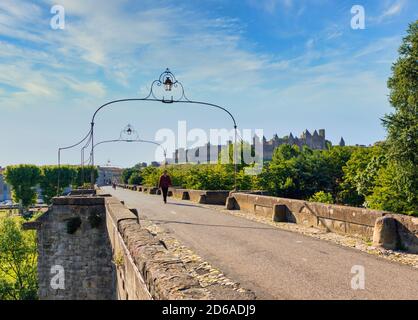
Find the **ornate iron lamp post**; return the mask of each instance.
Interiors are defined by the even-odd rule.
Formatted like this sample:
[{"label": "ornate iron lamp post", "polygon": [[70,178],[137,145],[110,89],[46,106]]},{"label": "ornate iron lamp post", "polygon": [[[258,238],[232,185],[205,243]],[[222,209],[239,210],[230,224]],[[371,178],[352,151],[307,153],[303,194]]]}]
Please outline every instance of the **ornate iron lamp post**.
[{"label": "ornate iron lamp post", "polygon": [[[236,191],[237,183],[237,123],[234,117],[230,111],[224,107],[212,103],[190,100],[186,97],[184,88],[181,82],[179,82],[171,71],[167,68],[160,76],[160,77],[152,82],[149,94],[143,98],[122,99],[111,101],[99,107],[93,114],[90,125],[90,130],[86,137],[79,142],[71,146],[59,149],[61,150],[73,148],[81,144],[85,141],[87,141],[87,146],[91,145],[91,165],[94,166],[94,129],[96,117],[99,112],[106,107],[115,104],[125,102],[135,101],[156,102],[160,102],[168,104],[180,103],[185,104],[192,104],[216,108],[225,112],[231,119],[233,123],[234,133],[234,147],[233,151],[234,165],[234,188]],[[177,89],[179,93],[177,97],[172,96],[167,100],[165,96],[157,97],[155,93],[155,87],[163,87],[165,91],[171,94]],[[94,185],[94,173],[92,170],[91,177],[92,188]]]}]

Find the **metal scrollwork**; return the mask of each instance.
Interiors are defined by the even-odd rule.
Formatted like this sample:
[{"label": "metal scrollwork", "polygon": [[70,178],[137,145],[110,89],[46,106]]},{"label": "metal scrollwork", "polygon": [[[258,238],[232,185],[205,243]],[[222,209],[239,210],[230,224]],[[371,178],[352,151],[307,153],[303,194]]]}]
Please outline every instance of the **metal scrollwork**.
[{"label": "metal scrollwork", "polygon": [[[181,82],[176,79],[175,75],[171,72],[168,67],[159,77],[158,79],[153,81],[151,85],[150,91],[148,95],[145,99],[151,98],[162,101],[163,103],[186,102],[190,101],[185,94],[184,88]],[[156,87],[161,88],[166,92],[167,92],[172,96],[167,99],[165,95],[158,97],[155,89]]]},{"label": "metal scrollwork", "polygon": [[[211,103],[206,102],[189,100],[186,95],[182,83],[176,79],[175,75],[167,68],[164,72],[160,74],[159,78],[153,81],[148,95],[143,98],[129,98],[114,100],[101,105],[93,114],[90,124],[90,129],[86,136],[79,142],[69,146],[58,149],[58,168],[61,164],[61,151],[71,149],[80,145],[84,142],[86,143],[82,148],[82,166],[84,163],[84,151],[87,147],[91,148],[89,163],[94,167],[94,147],[102,143],[109,142],[118,142],[122,141],[129,142],[145,142],[159,145],[158,143],[151,141],[140,140],[138,133],[129,125],[122,131],[119,139],[110,141],[104,141],[94,144],[94,129],[96,116],[103,108],[119,103],[136,101],[149,102],[176,103],[180,103],[194,105],[199,105],[218,109],[226,112],[233,122],[233,127],[235,131],[235,146],[237,142],[237,123],[232,113],[227,108]],[[234,172],[235,190],[237,183],[237,164],[236,159],[237,155],[236,148],[234,148]],[[60,171],[58,171],[57,193],[59,196],[60,184]],[[91,170],[91,185],[94,186],[94,174]],[[157,94],[157,88],[161,90]],[[128,137],[125,140],[123,136]]]},{"label": "metal scrollwork", "polygon": [[134,141],[139,140],[139,135],[137,131],[129,124],[120,132],[119,140]]}]

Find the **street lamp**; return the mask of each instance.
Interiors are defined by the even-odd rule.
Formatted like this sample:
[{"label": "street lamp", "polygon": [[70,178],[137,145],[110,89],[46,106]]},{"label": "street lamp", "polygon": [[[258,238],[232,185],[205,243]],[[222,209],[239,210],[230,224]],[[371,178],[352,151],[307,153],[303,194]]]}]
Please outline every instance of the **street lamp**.
[{"label": "street lamp", "polygon": [[[139,135],[135,129],[129,123],[120,133],[119,140],[125,140],[123,139],[130,140],[137,140],[139,139]],[[135,138],[134,139],[128,137],[135,136]]]},{"label": "street lamp", "polygon": [[[93,114],[90,124],[90,130],[87,136],[78,143],[66,148],[60,148],[60,150],[68,149],[79,145],[88,139],[89,139],[88,145],[91,145],[91,165],[94,166],[94,126],[96,117],[99,111],[106,107],[117,103],[126,102],[138,101],[153,102],[157,102],[169,104],[175,103],[192,104],[200,105],[220,109],[228,114],[232,121],[235,135],[234,140],[234,182],[234,188],[236,191],[237,185],[237,124],[235,119],[231,112],[226,108],[212,103],[190,100],[186,97],[184,88],[181,82],[177,80],[172,72],[167,68],[160,76],[160,77],[152,82],[149,94],[144,98],[133,98],[114,100],[100,106]],[[168,92],[176,91],[178,95],[175,99],[172,95],[170,99],[165,99],[165,97],[157,97],[154,91],[154,86],[164,86],[165,91]],[[94,187],[94,175],[92,170],[91,181],[92,187]],[[175,88],[179,90],[172,90]]]},{"label": "street lamp", "polygon": [[165,90],[168,91],[172,91],[173,82],[172,81],[170,78],[171,77],[166,77],[166,80],[164,82]]},{"label": "street lamp", "polygon": [[[167,161],[167,150],[159,143],[154,141],[141,139],[137,131],[129,124],[121,131],[118,139],[107,140],[101,141],[93,145],[93,152],[96,147],[103,144],[112,143],[122,142],[133,143],[144,143],[153,144],[159,147],[163,150],[164,158],[164,164],[166,167]],[[89,146],[87,145],[81,149],[81,165],[83,169],[85,163],[91,162],[92,158],[92,153],[90,153],[90,158],[86,161],[84,161],[84,150]],[[130,137],[126,137],[127,134]]]}]

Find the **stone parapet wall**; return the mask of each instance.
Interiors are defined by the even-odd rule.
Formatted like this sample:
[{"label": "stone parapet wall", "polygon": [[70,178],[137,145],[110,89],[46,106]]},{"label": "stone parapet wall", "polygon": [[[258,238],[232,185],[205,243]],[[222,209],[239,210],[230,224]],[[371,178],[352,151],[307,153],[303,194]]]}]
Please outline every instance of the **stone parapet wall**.
[{"label": "stone parapet wall", "polygon": [[221,205],[225,205],[227,199],[229,195],[230,191],[220,190],[215,191],[195,190],[186,189],[170,188],[172,192],[173,197],[184,200],[189,200],[193,202],[205,204]]},{"label": "stone parapet wall", "polygon": [[[114,299],[129,300],[147,300],[209,299],[208,291],[188,272],[184,263],[171,253],[160,239],[141,227],[135,210],[130,210],[114,197],[105,194],[97,196],[75,196],[54,198],[52,207],[35,221],[24,224],[25,229],[37,229],[38,255],[39,298],[45,300],[110,300]],[[62,270],[63,287],[55,287],[50,283],[56,283],[57,270]]]},{"label": "stone parapet wall", "polygon": [[[250,194],[232,192],[227,202],[227,209],[238,209],[261,216],[270,218],[275,221],[295,223],[310,227],[315,227],[342,234],[346,234],[367,239],[380,238],[376,234],[376,224],[382,219],[394,219],[396,222],[393,237],[397,243],[395,247],[418,253],[418,218],[381,211],[368,209],[309,202],[306,201]],[[378,232],[382,232],[381,227]]]},{"label": "stone parapet wall", "polygon": [[[200,190],[196,190],[177,188],[169,188],[168,196],[171,196],[178,199],[187,200],[198,203],[206,204],[221,205],[225,205],[227,199],[229,195],[230,191],[224,190],[216,190],[212,191]],[[160,195],[161,193],[159,189],[155,187],[139,186],[133,185],[119,184],[118,186],[125,189],[142,192],[153,195]]]},{"label": "stone parapet wall", "polygon": [[117,285],[117,299],[137,299],[141,300],[150,299],[166,300],[193,299],[208,299],[207,291],[202,288],[197,280],[189,274],[183,262],[169,252],[162,241],[153,235],[147,230],[142,228],[138,222],[136,215],[113,197],[106,198],[107,227],[113,250],[113,254],[116,267]]},{"label": "stone parapet wall", "polygon": [[76,190],[72,190],[69,195],[72,196],[79,196],[92,195],[96,195],[96,190],[94,189],[74,189]]}]

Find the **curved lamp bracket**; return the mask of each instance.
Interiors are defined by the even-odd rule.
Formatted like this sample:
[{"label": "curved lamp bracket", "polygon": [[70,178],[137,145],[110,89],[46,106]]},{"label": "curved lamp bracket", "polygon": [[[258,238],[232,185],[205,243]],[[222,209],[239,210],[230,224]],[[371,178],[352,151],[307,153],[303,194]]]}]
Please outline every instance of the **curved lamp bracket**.
[{"label": "curved lamp bracket", "polygon": [[[159,77],[158,79],[153,81],[151,85],[150,91],[148,95],[145,99],[151,98],[162,101],[164,103],[184,102],[191,101],[186,97],[183,84],[177,80],[174,74],[173,74],[168,67]],[[168,99],[164,94],[164,90],[169,95]]]}]

